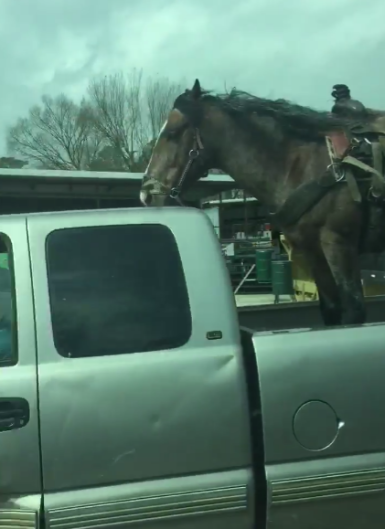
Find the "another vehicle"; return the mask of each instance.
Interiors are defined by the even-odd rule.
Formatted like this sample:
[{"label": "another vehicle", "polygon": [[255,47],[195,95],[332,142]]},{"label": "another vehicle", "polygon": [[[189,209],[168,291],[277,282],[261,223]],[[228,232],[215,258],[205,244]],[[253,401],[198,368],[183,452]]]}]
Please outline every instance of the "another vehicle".
[{"label": "another vehicle", "polygon": [[1,220],[1,251],[8,254],[12,292],[11,306],[0,308],[12,316],[12,353],[0,361],[0,527],[42,527],[48,529],[115,528],[237,529],[382,528],[385,514],[385,426],[383,418],[385,390],[385,324],[323,330],[303,329],[263,332],[239,328],[237,312],[227,270],[214,229],[205,214],[195,209],[178,208],[114,210],[49,213],[4,216]]}]

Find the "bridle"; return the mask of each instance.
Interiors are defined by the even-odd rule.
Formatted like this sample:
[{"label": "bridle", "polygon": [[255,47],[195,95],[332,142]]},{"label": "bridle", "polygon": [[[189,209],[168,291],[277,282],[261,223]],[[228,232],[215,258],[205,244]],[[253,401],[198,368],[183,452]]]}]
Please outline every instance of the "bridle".
[{"label": "bridle", "polygon": [[[167,194],[171,198],[183,206],[183,203],[180,197],[185,180],[192,166],[204,153],[204,146],[198,128],[194,128],[193,139],[193,144],[188,156],[188,160],[183,170],[178,182]],[[151,195],[160,195],[165,194],[162,190],[166,186],[161,182],[151,177],[145,184],[152,184],[153,188],[150,192]],[[209,171],[205,171],[200,178],[206,177]]]},{"label": "bridle", "polygon": [[[169,193],[169,197],[177,201],[182,205],[182,200],[181,202],[180,196],[182,189],[183,184],[187,176],[190,169],[196,160],[200,157],[204,150],[204,148],[198,128],[194,129],[193,143],[193,147],[189,152],[188,159],[177,185],[172,188]],[[206,174],[203,176],[207,176],[207,172]]]}]

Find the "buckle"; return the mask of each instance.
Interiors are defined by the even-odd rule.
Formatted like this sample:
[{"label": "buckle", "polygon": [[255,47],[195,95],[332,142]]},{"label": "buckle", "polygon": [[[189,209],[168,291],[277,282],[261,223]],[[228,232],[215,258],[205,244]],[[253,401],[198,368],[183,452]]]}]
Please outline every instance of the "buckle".
[{"label": "buckle", "polygon": [[335,180],[336,184],[337,183],[345,179],[345,170],[341,169],[341,165],[337,163],[333,162],[327,166],[327,170],[328,170],[332,169]]}]

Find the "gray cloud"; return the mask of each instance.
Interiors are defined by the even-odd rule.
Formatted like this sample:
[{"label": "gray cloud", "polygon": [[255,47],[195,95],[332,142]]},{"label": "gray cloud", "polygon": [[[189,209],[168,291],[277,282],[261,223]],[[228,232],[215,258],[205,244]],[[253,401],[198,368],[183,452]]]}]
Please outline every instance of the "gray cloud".
[{"label": "gray cloud", "polygon": [[2,0],[0,4],[0,45],[3,71],[0,87],[0,151],[4,151],[4,130],[18,117],[26,114],[30,106],[38,101],[43,93],[55,94],[64,92],[75,98],[81,98],[90,77],[119,70],[143,69],[145,74],[166,76],[176,81],[186,79],[191,83],[198,76],[205,87],[220,89],[236,86],[262,96],[283,97],[320,108],[328,108],[331,103],[330,90],[333,83],[344,82],[350,85],[355,96],[371,106],[385,109],[384,68],[385,37],[383,31],[385,4],[382,0],[372,0],[369,5],[359,0],[238,0],[113,0],[96,2],[92,0]]}]

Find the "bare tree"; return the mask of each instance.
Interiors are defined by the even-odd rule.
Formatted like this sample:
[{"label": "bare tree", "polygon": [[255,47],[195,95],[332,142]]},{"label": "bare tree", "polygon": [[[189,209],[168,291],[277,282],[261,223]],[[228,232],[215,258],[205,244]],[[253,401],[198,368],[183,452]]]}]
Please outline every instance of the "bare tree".
[{"label": "bare tree", "polygon": [[27,118],[20,118],[15,125],[8,130],[7,138],[8,148],[11,152],[16,153],[29,160],[36,162],[45,168],[68,169],[87,169],[96,157],[103,143],[103,138],[94,127],[93,110],[84,99],[79,106],[63,95],[53,98],[43,95],[42,104],[32,107]]},{"label": "bare tree", "polygon": [[91,81],[88,91],[94,114],[94,123],[96,128],[106,139],[113,148],[119,152],[126,167],[129,171],[135,163],[135,155],[139,146],[137,145],[138,133],[141,127],[140,121],[141,117],[140,110],[141,73],[134,71],[132,75],[126,77],[121,73],[103,77],[102,79],[95,79]]},{"label": "bare tree", "polygon": [[180,83],[172,83],[166,78],[149,78],[146,88],[146,96],[147,116],[146,114],[147,135],[150,139],[154,139],[158,134],[162,126],[165,121],[175,99],[183,90]]},{"label": "bare tree", "polygon": [[127,75],[120,73],[92,80],[87,90],[94,113],[95,126],[113,148],[120,155],[126,170],[131,171],[141,170],[146,163],[152,142],[157,135],[175,98],[181,91],[180,85],[171,82],[164,78],[158,79],[150,78],[144,86],[142,71],[134,70]]},{"label": "bare tree", "polygon": [[19,119],[15,125],[9,129],[7,139],[9,151],[45,168],[129,171],[141,171],[147,165],[155,139],[176,97],[182,90],[181,86],[164,78],[150,78],[144,85],[141,71],[134,70],[127,75],[120,73],[101,78],[96,78],[91,81],[88,88],[88,97],[78,105],[63,95],[53,98],[46,96],[42,97],[42,103],[31,108],[28,117]]}]

